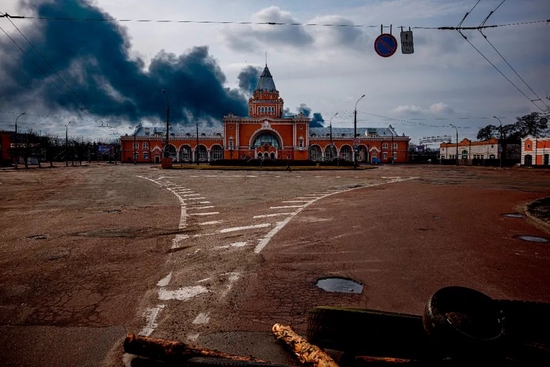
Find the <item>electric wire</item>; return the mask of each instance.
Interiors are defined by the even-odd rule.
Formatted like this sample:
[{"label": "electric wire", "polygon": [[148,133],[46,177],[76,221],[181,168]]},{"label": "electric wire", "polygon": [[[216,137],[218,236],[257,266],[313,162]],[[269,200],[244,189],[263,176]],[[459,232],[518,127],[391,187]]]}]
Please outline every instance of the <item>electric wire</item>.
[{"label": "electric wire", "polygon": [[[264,22],[242,21],[227,21],[205,20],[182,20],[160,19],[128,19],[106,18],[63,17],[31,16],[12,15],[5,13],[0,16],[14,19],[31,20],[62,21],[107,22],[115,23],[120,22],[153,23],[170,23],[193,24],[208,24],[231,25],[257,25],[280,26],[296,26],[319,27],[339,27],[362,28],[379,28],[381,25],[352,24],[338,23],[316,23],[286,22]],[[471,30],[515,26],[542,23],[550,23],[550,19],[539,20],[490,25],[486,25],[473,27],[432,26],[401,26],[404,27],[409,27],[413,29],[438,30]],[[390,28],[390,26],[382,26],[385,28]]]}]

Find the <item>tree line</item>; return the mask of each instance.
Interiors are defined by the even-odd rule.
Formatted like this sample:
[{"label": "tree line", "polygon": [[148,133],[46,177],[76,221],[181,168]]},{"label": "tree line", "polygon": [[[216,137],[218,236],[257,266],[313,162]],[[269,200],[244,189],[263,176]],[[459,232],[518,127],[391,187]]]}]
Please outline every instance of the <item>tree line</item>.
[{"label": "tree line", "polygon": [[550,133],[547,117],[547,114],[542,114],[538,112],[534,112],[520,117],[516,117],[515,123],[498,126],[490,124],[482,128],[478,131],[477,138],[479,140],[487,140],[494,138],[510,141],[518,141],[529,135],[536,136],[543,136]]},{"label": "tree line", "polygon": [[108,160],[116,160],[120,151],[120,142],[117,138],[107,142],[94,142],[89,139],[81,137],[61,138],[52,134],[40,134],[30,128],[26,133],[13,133],[10,140],[12,144],[8,150],[9,159],[9,165],[12,162],[22,163],[27,169],[29,164],[36,163],[40,168],[44,164],[49,167],[53,167],[55,162],[71,162],[71,165],[82,165],[82,161],[103,160],[99,151],[99,146],[104,145],[110,145],[113,149],[113,154],[109,155]]}]

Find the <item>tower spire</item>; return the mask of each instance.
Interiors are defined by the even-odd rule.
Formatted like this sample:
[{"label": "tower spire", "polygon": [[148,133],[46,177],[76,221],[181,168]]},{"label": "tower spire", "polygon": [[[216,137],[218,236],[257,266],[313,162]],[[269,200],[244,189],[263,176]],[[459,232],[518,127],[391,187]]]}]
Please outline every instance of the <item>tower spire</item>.
[{"label": "tower spire", "polygon": [[267,67],[267,51],[265,51],[265,64]]}]

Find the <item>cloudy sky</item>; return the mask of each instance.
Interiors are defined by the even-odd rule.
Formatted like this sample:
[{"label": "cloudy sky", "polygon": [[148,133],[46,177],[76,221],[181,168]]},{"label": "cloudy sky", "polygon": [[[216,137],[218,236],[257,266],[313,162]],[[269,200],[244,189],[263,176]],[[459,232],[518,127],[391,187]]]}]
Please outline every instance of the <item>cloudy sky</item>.
[{"label": "cloudy sky", "polygon": [[[550,104],[546,97],[550,90],[550,26],[545,21],[550,18],[550,2],[546,0],[315,0],[290,1],[146,0],[52,0],[14,1],[0,0],[0,14],[25,15],[25,19],[0,17],[0,129],[12,131],[15,118],[22,112],[18,125],[45,133],[64,134],[68,121],[71,135],[102,139],[128,133],[139,122],[162,125],[165,121],[166,95],[170,102],[172,123],[186,125],[200,123],[216,124],[228,112],[245,115],[247,98],[266,60],[287,109],[296,113],[300,107],[323,116],[326,127],[331,119],[334,127],[352,127],[355,102],[363,95],[367,95],[357,104],[359,127],[385,127],[391,124],[398,133],[410,136],[414,144],[424,137],[456,134],[450,124],[458,125],[460,137],[475,138],[479,128],[489,124],[498,124],[495,115],[505,124],[514,122],[516,117],[544,109]],[[402,54],[400,49],[389,58],[377,56],[373,41],[381,34],[380,25],[399,39],[401,25],[414,33],[414,54]],[[469,11],[461,26],[479,26],[493,10],[485,25],[500,25],[483,31],[487,39],[477,30],[464,30],[465,40],[457,30],[438,30],[429,28],[457,26]],[[111,22],[56,20],[52,17],[106,19]],[[281,25],[260,24],[265,22],[285,23]]]}]

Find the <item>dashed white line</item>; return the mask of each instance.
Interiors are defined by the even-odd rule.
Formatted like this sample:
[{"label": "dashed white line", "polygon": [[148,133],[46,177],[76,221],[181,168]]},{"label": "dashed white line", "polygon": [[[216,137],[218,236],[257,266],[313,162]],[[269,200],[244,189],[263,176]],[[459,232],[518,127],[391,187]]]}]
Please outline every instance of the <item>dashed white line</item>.
[{"label": "dashed white line", "polygon": [[190,209],[196,210],[209,209],[214,208],[214,206],[195,206],[197,207],[191,206]]},{"label": "dashed white line", "polygon": [[191,216],[205,216],[216,215],[220,213],[218,212],[208,212],[204,213],[196,213],[188,214]]},{"label": "dashed white line", "polygon": [[207,288],[203,286],[190,286],[188,287],[182,287],[176,290],[168,290],[164,288],[159,289],[158,296],[160,300],[174,300],[185,301],[195,297],[201,294],[209,292]]},{"label": "dashed white line", "polygon": [[192,323],[195,324],[205,324],[209,322],[210,318],[208,313],[199,313],[196,317]]},{"label": "dashed white line", "polygon": [[189,198],[186,198],[186,200],[202,200],[206,198],[204,197],[193,197]]},{"label": "dashed white line", "polygon": [[271,224],[267,223],[263,223],[265,224],[249,225],[251,226],[236,227],[228,228],[220,230],[220,233],[226,233],[244,230],[261,228],[265,228],[271,226]]},{"label": "dashed white line", "polygon": [[158,287],[166,287],[169,283],[172,277],[172,272],[170,272],[166,277],[160,280],[157,284]]},{"label": "dashed white line", "polygon": [[281,209],[296,208],[300,208],[303,206],[301,205],[290,205],[288,206],[276,206],[268,208],[270,209]]},{"label": "dashed white line", "polygon": [[147,336],[151,335],[158,325],[156,322],[156,318],[157,318],[160,311],[166,306],[161,304],[156,307],[151,308],[147,308],[146,313],[145,311],[146,324],[144,328],[140,331],[138,335],[143,336]]},{"label": "dashed white line", "polygon": [[285,201],[282,201],[282,203],[300,203],[309,202],[309,200],[289,200]]},{"label": "dashed white line", "polygon": [[211,221],[207,222],[199,223],[199,225],[203,226],[212,225],[219,224],[223,222],[224,221]]},{"label": "dashed white line", "polygon": [[295,213],[275,213],[273,214],[257,215],[252,218],[255,219],[266,218],[270,217],[281,216],[293,215]]}]

